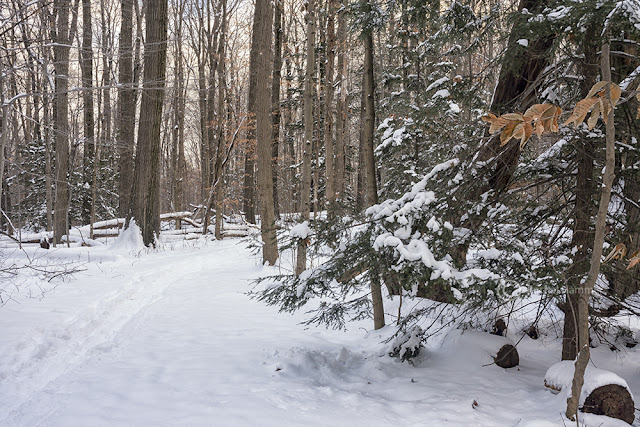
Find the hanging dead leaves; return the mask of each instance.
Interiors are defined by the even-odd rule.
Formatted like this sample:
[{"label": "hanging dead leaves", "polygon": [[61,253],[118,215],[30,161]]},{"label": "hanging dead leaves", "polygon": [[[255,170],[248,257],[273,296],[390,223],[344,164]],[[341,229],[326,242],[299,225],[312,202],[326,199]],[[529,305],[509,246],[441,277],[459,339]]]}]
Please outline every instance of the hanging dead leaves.
[{"label": "hanging dead leaves", "polygon": [[622,243],[618,243],[615,247],[603,261],[603,265],[613,260],[618,259],[622,260],[626,254],[627,250],[626,247],[627,246]]},{"label": "hanging dead leaves", "polygon": [[[501,146],[506,145],[512,138],[520,140],[521,150],[534,132],[538,137],[547,133],[554,133],[558,131],[558,119],[562,112],[561,108],[552,104],[546,103],[532,105],[524,114],[518,113],[509,113],[499,116],[490,113],[481,119],[490,124],[490,134],[500,133]],[[595,126],[600,115],[606,124],[610,111],[614,108],[621,96],[621,89],[617,84],[607,81],[601,81],[594,85],[585,99],[578,102],[569,118],[563,124],[568,125],[573,123],[576,127],[585,120],[588,113],[592,112],[587,122],[590,130]],[[640,118],[640,108],[637,114]],[[640,93],[637,98],[640,100]]]},{"label": "hanging dead leaves", "polygon": [[[623,260],[627,252],[626,246],[622,243],[618,243],[615,247],[603,261],[603,265],[615,259]],[[636,266],[640,261],[640,250],[637,250],[626,260],[630,262],[626,270],[628,270]]]},{"label": "hanging dead leaves", "polygon": [[520,140],[520,148],[522,149],[533,134],[534,133],[539,137],[545,133],[558,132],[558,118],[562,111],[560,108],[552,104],[536,104],[527,109],[524,114],[518,113],[508,113],[498,117],[491,113],[481,118],[490,124],[490,133],[495,133],[500,132],[501,147],[505,145],[513,138]]},{"label": "hanging dead leaves", "polygon": [[[591,114],[587,122],[589,129],[592,129],[596,124],[599,117],[602,116],[603,121],[606,123],[610,112],[614,108],[621,96],[621,89],[617,84],[606,81],[602,81],[595,84],[591,89],[586,98],[577,103],[570,117],[564,124],[567,125],[573,122],[576,127],[583,122],[590,110]],[[610,91],[610,101],[606,94],[607,89]]]}]

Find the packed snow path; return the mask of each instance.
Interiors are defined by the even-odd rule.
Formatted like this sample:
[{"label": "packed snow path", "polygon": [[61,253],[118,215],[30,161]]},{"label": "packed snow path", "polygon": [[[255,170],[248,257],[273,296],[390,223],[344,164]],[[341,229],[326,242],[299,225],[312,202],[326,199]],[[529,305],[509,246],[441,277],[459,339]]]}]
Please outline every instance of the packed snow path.
[{"label": "packed snow path", "polygon": [[[475,364],[474,348],[447,346],[433,352],[416,368],[383,355],[380,333],[367,332],[368,321],[351,326],[348,333],[299,326],[302,316],[289,316],[246,297],[252,279],[274,271],[262,266],[236,239],[136,256],[93,250],[86,272],[59,286],[42,300],[30,299],[21,304],[8,304],[0,309],[0,426],[160,426],[179,425],[202,426],[403,426],[407,425],[451,426],[561,425],[562,401],[541,387],[545,369],[557,360],[556,347],[550,352],[522,352],[519,371]],[[594,416],[597,425],[626,425]]]}]

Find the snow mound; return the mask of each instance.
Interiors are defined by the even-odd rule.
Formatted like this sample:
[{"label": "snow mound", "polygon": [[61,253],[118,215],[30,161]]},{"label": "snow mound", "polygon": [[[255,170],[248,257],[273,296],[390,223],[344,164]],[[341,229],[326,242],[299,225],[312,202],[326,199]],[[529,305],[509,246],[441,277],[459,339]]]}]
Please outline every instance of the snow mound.
[{"label": "snow mound", "polygon": [[[597,368],[590,365],[586,369],[583,388],[582,389],[579,402],[581,406],[587,398],[596,388],[610,384],[619,385],[627,389],[632,396],[630,388],[625,380],[613,372]],[[568,397],[572,387],[575,365],[574,361],[565,360],[552,365],[547,371],[545,375],[545,386],[556,391],[561,391]]]},{"label": "snow mound", "polygon": [[145,246],[143,242],[141,231],[133,218],[128,227],[116,238],[115,242],[111,245],[110,249],[117,251],[127,251],[127,252],[144,250]]},{"label": "snow mound", "polygon": [[362,370],[366,362],[363,354],[355,354],[343,346],[341,349],[322,350],[320,351],[303,348],[292,348],[283,362],[279,363],[279,367],[282,367],[282,376],[286,377],[303,378],[309,379],[318,385],[324,386],[341,383],[357,381],[355,378],[362,374]]},{"label": "snow mound", "polygon": [[463,363],[468,363],[468,361],[474,361],[474,363],[489,364],[493,364],[494,360],[499,350],[505,345],[509,344],[515,346],[512,340],[505,337],[474,330],[452,330],[443,343],[443,350],[452,353],[452,357],[461,358]]},{"label": "snow mound", "polygon": [[298,224],[293,227],[292,228],[289,233],[292,238],[306,239],[308,236],[312,234],[312,232],[309,226],[309,222],[308,221],[304,221],[303,223]]}]

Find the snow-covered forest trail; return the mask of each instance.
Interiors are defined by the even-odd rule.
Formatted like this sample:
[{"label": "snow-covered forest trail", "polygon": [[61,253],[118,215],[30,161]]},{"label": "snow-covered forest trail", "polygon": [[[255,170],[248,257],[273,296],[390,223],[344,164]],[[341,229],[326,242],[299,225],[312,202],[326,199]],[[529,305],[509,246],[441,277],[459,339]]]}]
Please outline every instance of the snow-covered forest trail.
[{"label": "snow-covered forest trail", "polygon": [[[530,342],[523,342],[519,369],[505,370],[495,366],[481,367],[473,346],[456,339],[430,354],[417,368],[382,355],[381,334],[369,332],[369,321],[353,325],[345,332],[299,326],[303,315],[289,316],[246,296],[252,279],[269,272],[236,239],[138,256],[95,249],[85,271],[39,300],[29,299],[22,304],[8,304],[0,309],[0,384],[0,426],[221,425],[232,426],[275,425],[343,425],[347,426],[462,425],[504,426],[509,425],[561,425],[562,400],[542,387],[545,369],[556,361],[556,351],[541,352]],[[604,419],[606,425],[619,425],[616,421]],[[596,417],[599,426],[604,418]]]}]

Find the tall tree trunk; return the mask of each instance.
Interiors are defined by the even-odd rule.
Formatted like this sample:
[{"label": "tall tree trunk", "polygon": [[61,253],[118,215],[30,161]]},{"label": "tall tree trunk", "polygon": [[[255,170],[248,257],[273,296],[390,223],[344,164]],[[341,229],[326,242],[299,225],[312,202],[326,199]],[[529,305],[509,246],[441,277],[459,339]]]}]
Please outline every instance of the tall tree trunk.
[{"label": "tall tree trunk", "polygon": [[55,78],[55,95],[54,99],[55,105],[54,131],[55,135],[56,162],[55,167],[56,172],[54,218],[54,244],[61,243],[63,236],[67,234],[68,224],[69,185],[68,181],[69,165],[69,133],[68,100],[69,58],[70,43],[69,36],[69,22],[70,0],[55,0],[54,7],[57,12],[56,30],[54,52]]},{"label": "tall tree trunk", "polygon": [[[203,42],[203,31],[201,27],[199,34],[200,40],[199,48],[202,50],[198,54],[198,75],[200,126],[200,159],[201,181],[201,199],[203,204],[205,204],[208,196],[209,191],[207,188],[209,185],[209,149],[207,125],[207,100],[206,57],[205,46]],[[206,233],[206,227],[203,233]]]},{"label": "tall tree trunk", "polygon": [[[336,78],[336,86],[339,92],[337,99],[336,138],[335,167],[334,178],[335,176],[335,189],[336,197],[341,200],[343,198],[345,189],[345,150],[346,140],[348,107],[347,102],[347,83],[346,79],[347,71],[347,56],[346,25],[345,10],[338,11],[338,33],[337,37],[338,55],[338,72]],[[343,2],[341,9],[345,6]]]},{"label": "tall tree trunk", "polygon": [[258,83],[256,74],[257,68],[255,62],[258,58],[254,55],[250,55],[249,64],[250,68],[249,83],[248,108],[247,109],[249,116],[247,134],[247,139],[245,152],[244,167],[243,204],[243,208],[247,221],[251,223],[256,223],[255,212],[255,187],[254,183],[255,173],[255,162],[254,162],[256,146],[256,101],[255,96],[257,89],[256,87]]},{"label": "tall tree trunk", "polygon": [[[575,291],[582,286],[581,281],[589,269],[589,255],[593,247],[593,231],[591,226],[594,207],[593,201],[597,190],[593,180],[595,171],[594,160],[596,149],[592,138],[582,136],[576,145],[578,166],[577,170],[575,194],[575,206],[573,210],[574,222],[571,247],[577,248],[572,258],[572,264],[567,273],[567,294],[565,303],[561,307],[564,312],[564,328],[563,333],[562,360],[574,360],[578,353],[578,310],[579,294]],[[597,53],[599,46],[595,44],[596,34],[595,27],[591,25],[587,29],[587,36],[582,46],[584,57],[580,62],[582,79],[580,85],[581,97],[585,98],[596,80],[598,73],[598,57]]]},{"label": "tall tree trunk", "polygon": [[366,98],[366,92],[363,87],[361,98],[360,118],[359,125],[359,142],[357,146],[357,152],[358,156],[356,178],[356,207],[358,211],[363,211],[367,206],[367,180],[366,176],[367,172],[366,165],[366,152],[363,145],[364,139],[365,110]]},{"label": "tall tree trunk", "polygon": [[[173,201],[173,206],[176,211],[182,211],[184,208],[184,186],[185,172],[184,130],[185,120],[186,88],[184,72],[184,57],[182,45],[183,41],[183,20],[186,1],[181,1],[176,6],[176,56],[175,60],[176,72],[176,100],[174,120],[175,126],[174,134],[175,138],[173,157],[174,157],[172,191]],[[181,223],[179,219],[175,221],[177,230],[181,228]]]},{"label": "tall tree trunk", "polygon": [[250,70],[251,75],[255,75],[257,83],[255,87],[255,107],[258,167],[258,182],[260,202],[261,222],[261,231],[263,243],[263,263],[274,265],[278,257],[275,223],[273,192],[272,161],[272,120],[270,112],[270,95],[268,81],[270,73],[271,57],[272,14],[270,0],[256,0],[253,28],[251,55],[252,59],[251,64],[256,68]]},{"label": "tall tree trunk", "polygon": [[[41,64],[42,98],[43,115],[42,119],[44,124],[42,133],[45,149],[45,183],[46,213],[46,231],[52,231],[53,227],[53,196],[52,151],[50,132],[50,107],[51,103],[48,89],[47,88],[50,84],[49,66],[50,62],[50,49],[44,49],[43,51]],[[41,9],[41,18],[42,22],[48,22],[48,8],[43,6]],[[50,87],[51,90],[55,89]]]},{"label": "tall tree trunk", "polygon": [[209,58],[209,64],[210,68],[209,72],[206,117],[207,117],[208,149],[208,168],[209,174],[206,179],[209,184],[209,189],[208,196],[206,200],[203,224],[203,233],[207,234],[210,223],[211,212],[214,194],[215,168],[215,159],[219,156],[218,149],[220,141],[217,140],[216,129],[217,118],[215,97],[216,91],[216,74],[218,69],[219,61],[217,55],[217,50],[218,46],[217,42],[220,29],[221,3],[216,4],[218,8],[214,13],[213,31],[209,31],[211,9],[213,1],[207,2],[207,51]]},{"label": "tall tree trunk", "polygon": [[[109,158],[114,149],[117,150],[117,146],[113,147],[113,139],[112,126],[113,122],[112,115],[111,89],[113,81],[113,51],[110,22],[108,15],[109,10],[105,0],[101,0],[101,22],[103,38],[102,49],[103,65],[102,80],[103,108],[101,124],[101,130],[98,145],[103,148],[96,147],[96,151],[94,156],[99,167],[101,153],[106,153],[106,157]],[[95,196],[92,201],[92,208],[95,213],[97,200]],[[135,107],[132,107],[131,116],[135,117]]]},{"label": "tall tree trunk", "polygon": [[[315,0],[309,0],[307,3],[307,11],[306,15],[307,25],[307,41],[306,45],[307,59],[304,87],[304,110],[303,117],[304,127],[303,160],[302,185],[300,198],[301,218],[304,221],[308,221],[310,217],[311,164],[312,158],[313,136],[314,119],[313,114],[313,75],[315,60]],[[297,247],[296,275],[300,274],[306,269],[307,253],[306,242],[301,242]]]},{"label": "tall tree trunk", "polygon": [[133,163],[135,120],[135,100],[133,66],[133,33],[132,29],[133,19],[133,0],[121,0],[121,17],[119,43],[119,73],[117,125],[117,143],[119,158],[119,170],[120,174],[119,185],[119,215],[123,217],[127,216],[132,202],[131,197],[133,182]]},{"label": "tall tree trunk", "polygon": [[[8,136],[8,129],[9,107],[8,103],[5,104],[5,88],[4,81],[5,71],[0,69],[0,101],[2,117],[0,131],[0,202],[2,199],[2,182],[4,182],[5,156],[5,150],[7,146]],[[1,221],[4,222],[4,216]]]},{"label": "tall tree trunk", "polygon": [[160,231],[160,163],[161,145],[160,138],[166,67],[168,5],[166,0],[149,0],[146,4],[146,22],[143,87],[137,150],[135,159],[133,216],[142,230],[143,243],[147,246],[154,244],[154,240]]},{"label": "tall tree trunk", "polygon": [[[295,146],[294,147],[295,135],[291,128],[291,124],[295,113],[295,107],[291,105],[291,92],[289,88],[293,81],[291,51],[287,48],[285,59],[286,79],[286,83],[284,115],[283,132],[284,134],[286,167],[284,170],[284,181],[287,185],[288,192],[286,192],[288,212],[292,213],[296,211],[295,202],[295,195],[296,183],[294,169],[296,163]],[[284,37],[287,44],[287,36],[285,33]]]},{"label": "tall tree trunk", "polygon": [[214,176],[214,184],[213,193],[216,216],[215,227],[215,236],[218,240],[222,239],[223,205],[224,201],[223,184],[223,178],[224,168],[223,164],[226,150],[225,131],[226,122],[225,105],[226,72],[225,61],[225,52],[227,20],[227,7],[226,0],[222,0],[221,3],[222,14],[221,29],[219,37],[218,54],[218,96],[217,145]]},{"label": "tall tree trunk", "polygon": [[82,0],[83,22],[81,61],[81,68],[83,92],[84,136],[83,171],[83,179],[85,189],[83,195],[81,216],[84,224],[89,224],[91,221],[92,201],[93,199],[92,194],[88,189],[92,188],[93,174],[93,166],[95,149],[94,132],[94,104],[92,70],[93,72],[92,27],[91,0]]},{"label": "tall tree trunk", "polygon": [[272,138],[273,178],[273,187],[274,209],[276,218],[279,218],[278,176],[279,151],[280,129],[281,115],[280,96],[282,57],[282,37],[283,33],[282,26],[282,18],[283,0],[276,0],[274,4],[274,55],[272,81],[271,100],[273,123]]},{"label": "tall tree trunk", "polygon": [[[374,152],[375,108],[375,94],[373,48],[373,37],[371,32],[367,32],[364,36],[364,49],[365,53],[363,81],[364,101],[364,120],[361,145],[364,149],[365,159],[367,198],[367,205],[371,206],[377,203],[378,199],[376,177],[376,168]],[[381,328],[385,325],[383,301],[381,289],[381,285],[378,272],[374,269],[370,274],[371,284],[371,294],[373,306],[374,327],[376,330]]]},{"label": "tall tree trunk", "polygon": [[[579,399],[584,381],[584,374],[590,358],[589,335],[589,300],[600,272],[600,267],[609,205],[614,178],[615,160],[615,135],[614,106],[612,105],[608,115],[605,134],[606,146],[606,162],[603,174],[603,183],[595,227],[595,233],[588,275],[586,280],[578,289],[578,335],[579,353],[576,360],[571,395],[567,401],[566,417],[572,420],[576,418],[579,403]],[[601,54],[601,69],[603,81],[611,81],[610,52],[609,44],[605,43],[602,47]],[[605,96],[611,101],[611,89],[607,87]]]},{"label": "tall tree trunk", "polygon": [[334,159],[333,124],[334,73],[335,47],[335,32],[334,27],[337,4],[336,0],[329,0],[329,5],[327,25],[326,48],[326,65],[325,88],[324,111],[324,131],[326,178],[326,198],[328,206],[330,212],[333,212],[336,198]]}]

